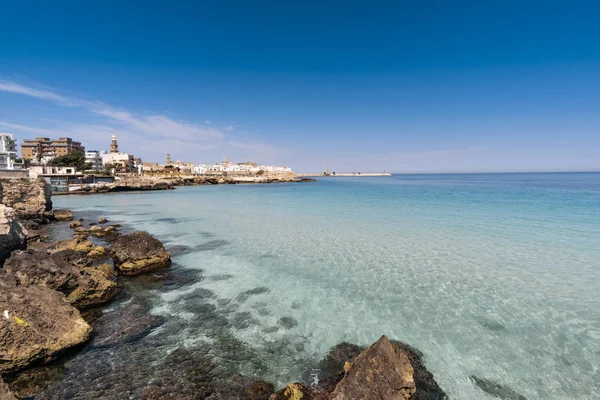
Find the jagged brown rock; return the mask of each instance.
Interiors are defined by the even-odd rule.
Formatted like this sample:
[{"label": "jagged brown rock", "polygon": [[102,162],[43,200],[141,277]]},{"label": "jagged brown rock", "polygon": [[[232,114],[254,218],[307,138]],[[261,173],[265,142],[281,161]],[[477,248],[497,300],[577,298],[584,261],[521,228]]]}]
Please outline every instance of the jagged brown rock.
[{"label": "jagged brown rock", "polygon": [[147,232],[140,231],[129,234],[118,236],[114,242],[110,247],[110,252],[113,258],[116,268],[124,275],[135,275],[160,269],[171,265],[170,253],[166,251],[162,243]]},{"label": "jagged brown rock", "polygon": [[411,400],[416,391],[413,368],[406,353],[392,344],[386,336],[382,336],[379,340],[358,356],[347,369],[345,376],[336,387],[331,396],[331,400],[359,399],[368,400]]},{"label": "jagged brown rock", "polygon": [[0,204],[0,267],[10,255],[12,251],[20,249],[23,250],[27,248],[27,230],[22,225],[13,209]]},{"label": "jagged brown rock", "polygon": [[0,374],[19,370],[38,362],[46,362],[51,360],[67,349],[78,345],[88,340],[92,328],[82,319],[78,310],[70,305],[63,294],[40,285],[24,286],[17,285],[15,277],[8,275],[0,276],[0,308],[4,313],[0,318]]},{"label": "jagged brown rock", "polygon": [[51,218],[57,221],[68,221],[73,220],[73,214],[71,210],[65,209],[56,209],[51,211]]},{"label": "jagged brown rock", "polygon": [[13,277],[17,285],[22,286],[40,285],[64,293],[71,304],[80,309],[106,302],[116,294],[117,286],[116,282],[109,280],[103,272],[93,267],[78,268],[75,264],[79,261],[75,252],[71,250],[65,250],[50,254],[44,251],[31,250],[15,252],[6,262],[4,268],[0,271],[0,275]]}]

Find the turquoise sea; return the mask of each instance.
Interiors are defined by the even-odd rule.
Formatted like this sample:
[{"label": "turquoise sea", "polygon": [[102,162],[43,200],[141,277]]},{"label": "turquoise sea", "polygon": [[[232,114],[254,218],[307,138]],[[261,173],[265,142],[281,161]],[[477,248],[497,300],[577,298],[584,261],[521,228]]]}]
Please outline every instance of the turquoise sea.
[{"label": "turquoise sea", "polygon": [[[155,351],[166,354],[176,348],[206,346],[211,356],[244,374],[263,378],[281,386],[319,372],[315,366],[331,347],[343,340],[367,346],[383,335],[406,342],[423,352],[426,365],[452,399],[494,399],[475,385],[472,375],[498,383],[529,399],[600,399],[600,173],[552,173],[544,174],[469,174],[405,175],[377,178],[320,178],[317,183],[180,187],[173,191],[54,197],[55,207],[71,208],[79,214],[102,215],[131,229],[147,230],[173,249],[175,270],[198,272],[197,278],[179,287],[148,289],[153,313],[166,317],[166,323],[141,341],[162,338]],[[210,346],[226,335],[244,348],[226,354]],[[119,358],[118,353],[107,349],[98,357]]]}]

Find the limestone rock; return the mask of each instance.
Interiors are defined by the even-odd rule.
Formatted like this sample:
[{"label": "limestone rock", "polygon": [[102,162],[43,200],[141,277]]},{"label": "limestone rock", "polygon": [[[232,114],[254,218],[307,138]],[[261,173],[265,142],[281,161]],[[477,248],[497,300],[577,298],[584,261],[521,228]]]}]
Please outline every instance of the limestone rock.
[{"label": "limestone rock", "polygon": [[18,286],[11,275],[0,276],[0,310],[7,310],[0,318],[0,374],[22,369],[36,362],[46,362],[51,360],[67,349],[87,341],[91,332],[91,328],[81,317],[79,311],[70,305],[63,294],[40,285],[26,286]]},{"label": "limestone rock", "polygon": [[411,400],[416,391],[413,368],[406,353],[392,344],[386,336],[382,336],[378,341],[358,356],[351,365],[341,382],[337,386],[331,397],[332,400],[358,399],[371,400]]},{"label": "limestone rock", "polygon": [[99,218],[97,222],[99,223],[97,224],[103,224],[108,222],[106,218],[104,217],[100,217],[102,218]]},{"label": "limestone rock", "polygon": [[9,390],[8,386],[5,384],[1,377],[0,378],[0,400],[16,400],[16,398],[13,393]]},{"label": "limestone rock", "polygon": [[105,248],[102,246],[98,246],[94,248],[88,253],[88,257],[91,258],[102,258],[104,255],[105,257],[106,252]]},{"label": "limestone rock", "polygon": [[124,275],[135,275],[146,272],[152,271],[169,266],[171,262],[170,253],[166,251],[162,243],[147,232],[140,231],[125,235],[118,236],[110,248],[110,252],[113,258],[116,268]]},{"label": "limestone rock", "polygon": [[57,221],[68,221],[73,219],[73,214],[71,210],[65,209],[56,209],[52,211],[52,218]]},{"label": "limestone rock", "polygon": [[23,250],[27,248],[27,238],[28,232],[22,225],[17,217],[16,213],[13,209],[0,204],[0,266],[9,257],[11,252],[18,249]]},{"label": "limestone rock", "polygon": [[74,306],[81,309],[106,302],[116,294],[117,284],[107,278],[104,273],[92,267],[85,267],[80,270],[75,265],[77,261],[76,254],[71,250],[65,250],[51,254],[44,251],[28,250],[16,252],[7,260],[4,267],[0,272],[0,276],[12,277],[18,286],[26,286],[39,285],[62,292],[67,296],[67,300]]},{"label": "limestone rock", "polygon": [[33,220],[37,222],[44,222],[46,219],[45,212],[52,209],[51,193],[51,189],[49,184],[43,180],[18,179],[2,180],[2,198],[0,202],[8,207],[14,208],[20,219],[25,220]]},{"label": "limestone rock", "polygon": [[77,220],[72,222],[69,225],[70,228],[73,229],[78,228],[76,227],[81,227],[81,222]]}]

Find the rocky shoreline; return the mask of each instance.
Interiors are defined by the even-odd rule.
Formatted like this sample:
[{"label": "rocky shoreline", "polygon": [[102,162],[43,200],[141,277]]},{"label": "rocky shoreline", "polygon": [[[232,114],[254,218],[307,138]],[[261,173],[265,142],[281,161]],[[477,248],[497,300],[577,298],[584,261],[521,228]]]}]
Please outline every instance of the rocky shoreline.
[{"label": "rocky shoreline", "polygon": [[143,191],[170,190],[174,189],[178,186],[196,186],[226,184],[261,184],[280,183],[303,182],[313,182],[317,180],[298,176],[294,174],[281,175],[250,177],[222,176],[221,177],[203,176],[187,176],[165,177],[161,178],[157,177],[141,176],[134,175],[126,176],[122,176],[115,182],[111,184],[92,186],[83,186],[74,190],[72,189],[68,192],[56,193],[56,195],[81,194],[109,193],[131,191]]},{"label": "rocky shoreline", "polygon": [[[127,230],[103,217],[83,220],[68,210],[52,210],[50,201],[45,203],[45,186],[20,183],[30,189],[10,189],[11,193],[29,193],[11,200],[17,211],[5,206],[5,220],[0,219],[0,243],[7,243],[9,254],[0,263],[0,333],[0,399],[129,398],[158,399],[304,399],[448,399],[426,367],[421,353],[407,344],[382,337],[368,348],[346,343],[337,344],[316,367],[320,376],[302,376],[303,382],[291,383],[278,392],[272,383],[239,374],[236,363],[262,364],[254,351],[222,329],[222,317],[213,316],[217,324],[210,328],[220,332],[212,347],[172,348],[163,336],[156,334],[165,324],[165,318],[149,313],[150,305],[144,293],[158,289],[166,291],[184,287],[198,280],[197,272],[172,265],[170,251],[178,251],[176,246],[169,249],[147,232]],[[50,222],[69,232],[70,239],[48,241],[43,234],[27,232],[18,220],[22,217],[36,222],[33,229]],[[523,396],[478,377],[474,382],[485,391],[501,398],[523,400]],[[189,295],[212,297],[210,293],[196,291]],[[207,303],[203,316],[216,312]],[[200,325],[216,323],[199,320]],[[35,238],[28,241],[22,234]]]}]

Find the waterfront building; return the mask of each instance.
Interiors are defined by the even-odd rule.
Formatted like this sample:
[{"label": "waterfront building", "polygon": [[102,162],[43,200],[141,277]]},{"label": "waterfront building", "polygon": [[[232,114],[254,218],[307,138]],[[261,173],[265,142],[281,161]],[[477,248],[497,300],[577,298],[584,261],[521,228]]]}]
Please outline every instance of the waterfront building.
[{"label": "waterfront building", "polygon": [[21,147],[21,158],[25,160],[42,161],[47,161],[53,158],[69,154],[78,153],[85,154],[85,148],[78,142],[66,137],[57,139],[52,139],[45,137],[39,137],[34,140],[25,139]]},{"label": "waterfront building", "polygon": [[13,135],[8,133],[0,133],[0,170],[13,170],[16,166],[20,168],[20,165],[15,163],[17,153],[16,146],[16,141]]},{"label": "waterfront building", "polygon": [[91,169],[97,171],[103,170],[103,166],[102,155],[107,153],[105,151],[90,150],[85,152],[85,161],[91,165]]},{"label": "waterfront building", "polygon": [[122,153],[111,153],[102,156],[102,162],[104,167],[108,167],[112,168],[117,172],[135,172],[136,170],[134,161],[134,157],[132,154]]}]

